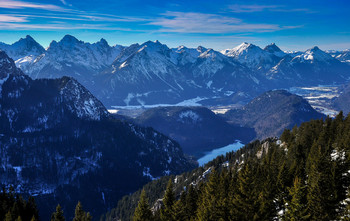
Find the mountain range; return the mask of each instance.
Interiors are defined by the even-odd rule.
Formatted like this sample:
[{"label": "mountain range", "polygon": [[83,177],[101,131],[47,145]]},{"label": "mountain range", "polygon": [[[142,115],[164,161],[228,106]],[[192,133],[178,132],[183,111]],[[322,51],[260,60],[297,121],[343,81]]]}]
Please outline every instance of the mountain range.
[{"label": "mountain range", "polygon": [[86,87],[107,107],[118,106],[156,104],[173,104],[188,99],[198,98],[206,99],[210,105],[220,104],[223,98],[233,97],[237,100],[245,100],[250,99],[270,89],[278,89],[293,86],[303,86],[323,84],[343,83],[350,79],[350,66],[348,60],[349,51],[327,53],[316,46],[304,52],[292,53],[283,52],[274,44],[270,44],[263,49],[250,43],[243,43],[235,48],[224,50],[220,52],[200,46],[196,48],[189,48],[182,46],[171,48],[157,41],[149,41],[142,44],[135,44],[128,46],[111,46],[103,39],[96,43],[92,44],[81,41],[70,35],[65,35],[59,42],[53,41],[45,51],[30,35],[10,45],[0,43],[0,49],[8,53],[15,61],[17,66],[32,78],[55,78],[65,76],[70,76],[75,78]]},{"label": "mountain range", "polygon": [[67,217],[72,217],[75,204],[80,200],[84,205],[86,209],[97,215],[114,206],[120,197],[136,190],[146,183],[160,176],[182,172],[197,166],[185,157],[180,146],[176,142],[151,128],[144,128],[131,123],[117,120],[111,116],[101,102],[76,80],[70,77],[65,77],[53,79],[32,79],[15,66],[14,61],[1,50],[0,55],[0,159],[0,182],[4,185],[13,185],[15,191],[25,196],[29,194],[35,196],[40,210],[42,219],[48,219],[55,206],[60,203]]}]

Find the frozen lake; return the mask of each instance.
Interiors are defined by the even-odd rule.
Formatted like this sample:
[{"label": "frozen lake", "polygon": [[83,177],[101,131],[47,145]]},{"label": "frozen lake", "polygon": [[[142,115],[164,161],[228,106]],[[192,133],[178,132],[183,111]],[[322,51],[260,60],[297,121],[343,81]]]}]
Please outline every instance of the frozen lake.
[{"label": "frozen lake", "polygon": [[215,149],[209,152],[204,156],[202,158],[198,159],[199,166],[202,166],[208,162],[216,158],[217,156],[224,155],[228,152],[235,151],[236,151],[245,145],[240,142],[241,141],[236,141],[235,143],[231,144],[228,145],[220,148]]}]

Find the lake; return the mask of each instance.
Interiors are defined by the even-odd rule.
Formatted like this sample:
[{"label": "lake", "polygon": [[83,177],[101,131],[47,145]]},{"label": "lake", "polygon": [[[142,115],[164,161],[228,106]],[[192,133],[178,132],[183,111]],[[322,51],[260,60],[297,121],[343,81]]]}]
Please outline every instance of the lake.
[{"label": "lake", "polygon": [[236,151],[245,145],[241,143],[242,142],[237,140],[235,143],[231,144],[228,145],[220,148],[218,148],[206,153],[207,154],[199,159],[198,160],[199,166],[202,166],[208,162],[216,158],[217,156],[224,155],[228,152],[235,151]]}]

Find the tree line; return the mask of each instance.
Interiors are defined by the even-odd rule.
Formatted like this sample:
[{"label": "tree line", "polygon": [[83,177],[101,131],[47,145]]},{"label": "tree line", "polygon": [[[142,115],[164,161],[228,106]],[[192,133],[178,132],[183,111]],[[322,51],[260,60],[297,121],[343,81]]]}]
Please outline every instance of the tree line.
[{"label": "tree line", "polygon": [[[39,212],[36,206],[35,199],[31,196],[26,200],[20,195],[15,192],[13,186],[7,189],[3,187],[0,196],[0,220],[9,221],[40,221]],[[72,221],[91,221],[92,217],[90,213],[84,211],[81,202],[78,202],[75,209],[75,215]],[[61,206],[58,204],[56,208],[56,211],[52,213],[50,221],[65,221],[64,213]]]},{"label": "tree line", "polygon": [[341,111],[335,119],[327,118],[323,120],[313,120],[291,130],[285,130],[278,141],[269,141],[263,144],[255,151],[230,161],[228,155],[224,160],[228,160],[229,166],[213,166],[209,178],[204,181],[184,186],[180,194],[176,194],[172,177],[169,181],[165,192],[162,198],[162,205],[160,209],[151,208],[144,190],[141,194],[140,199],[132,217],[133,221],[150,220],[169,221],[186,220],[267,220],[350,220],[350,191],[349,187],[350,181],[350,116],[345,117]]}]

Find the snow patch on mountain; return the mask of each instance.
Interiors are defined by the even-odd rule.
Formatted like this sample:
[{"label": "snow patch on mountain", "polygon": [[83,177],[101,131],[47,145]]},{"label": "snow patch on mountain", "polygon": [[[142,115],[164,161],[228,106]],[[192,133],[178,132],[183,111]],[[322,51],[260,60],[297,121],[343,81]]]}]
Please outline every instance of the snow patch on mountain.
[{"label": "snow patch on mountain", "polygon": [[63,98],[67,101],[69,109],[74,113],[80,118],[86,118],[94,120],[99,120],[107,116],[109,112],[105,108],[100,101],[99,101],[88,91],[74,79],[70,78],[63,87],[60,92]]},{"label": "snow patch on mountain", "polygon": [[200,122],[202,119],[199,115],[191,110],[189,110],[187,111],[181,112],[179,115],[179,121],[181,121],[183,123],[187,122],[189,120],[194,123]]},{"label": "snow patch on mountain", "polygon": [[324,62],[328,63],[330,61],[334,60],[334,58],[332,56],[325,52],[321,50],[316,46],[310,49],[309,49],[303,53],[294,57],[292,61],[293,62],[297,61],[302,62],[308,62],[312,63],[316,61],[317,62]]}]

